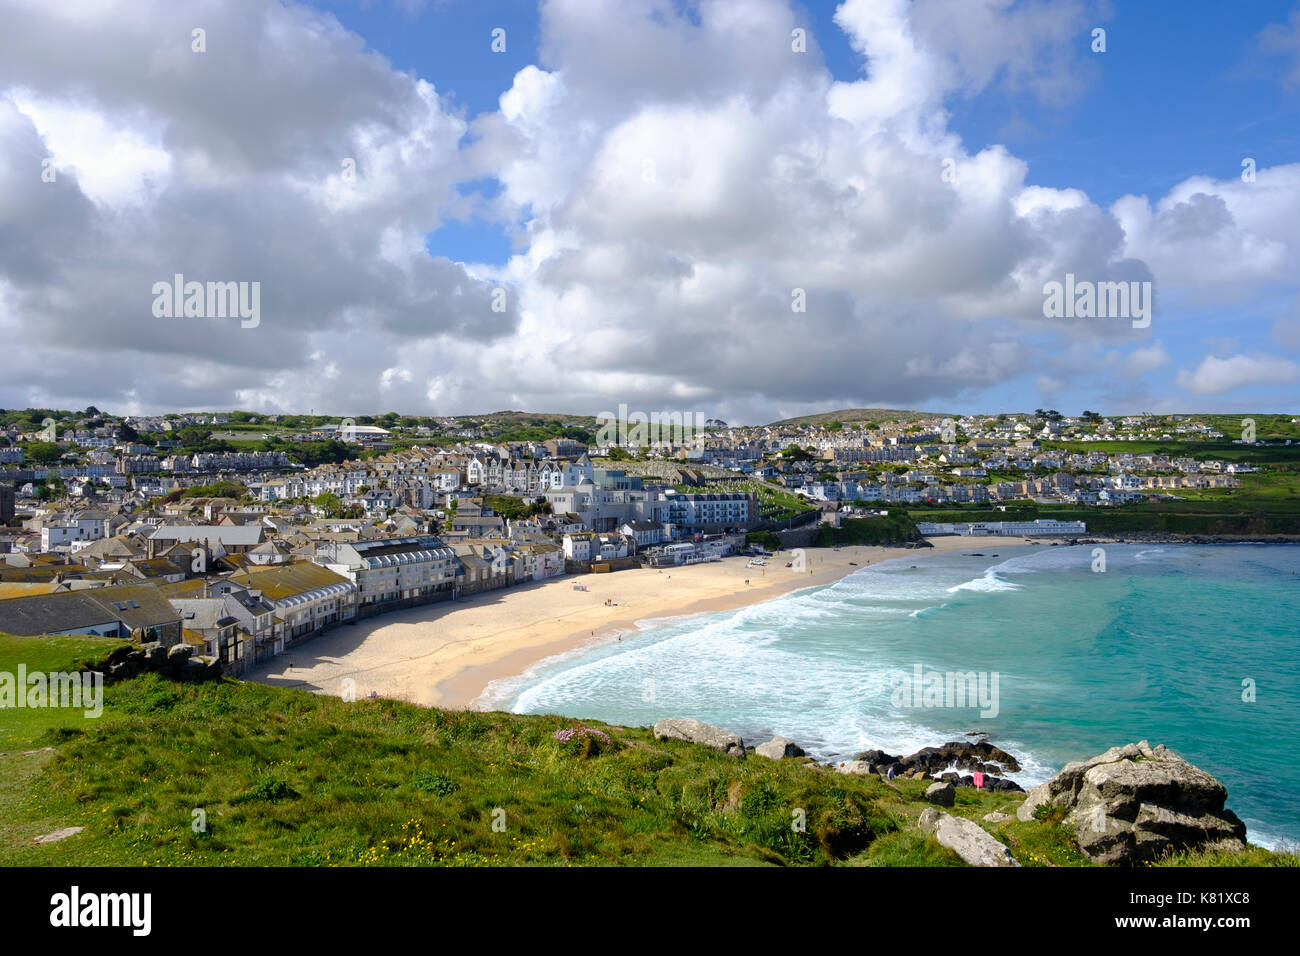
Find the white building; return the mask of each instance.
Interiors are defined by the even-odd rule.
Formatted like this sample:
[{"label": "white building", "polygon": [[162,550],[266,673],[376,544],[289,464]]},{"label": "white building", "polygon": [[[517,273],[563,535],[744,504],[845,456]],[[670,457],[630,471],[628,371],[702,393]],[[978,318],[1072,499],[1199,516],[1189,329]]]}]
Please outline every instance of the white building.
[{"label": "white building", "polygon": [[458,560],[454,551],[431,534],[350,542],[332,542],[319,545],[314,561],[352,581],[357,586],[360,609],[403,601],[416,604],[451,596],[454,587]]}]

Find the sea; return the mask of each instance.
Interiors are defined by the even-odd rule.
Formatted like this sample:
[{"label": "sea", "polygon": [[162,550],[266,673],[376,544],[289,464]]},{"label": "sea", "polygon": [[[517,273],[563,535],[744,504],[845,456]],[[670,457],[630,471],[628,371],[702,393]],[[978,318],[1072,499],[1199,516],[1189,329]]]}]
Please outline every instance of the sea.
[{"label": "sea", "polygon": [[834,584],[800,590],[742,609],[639,622],[635,632],[543,662],[524,675],[489,687],[487,705],[520,713],[549,713],[626,725],[649,725],[661,717],[691,717],[738,732],[749,745],[783,734],[820,760],[844,760],[873,747],[901,755],[978,733],[1017,757],[1023,770],[1007,775],[1026,788],[1048,779],[1067,764],[1140,739],[1166,746],[1219,779],[1229,789],[1228,806],[1246,823],[1250,842],[1270,847],[1300,843],[1300,674],[1300,546],[1260,544],[1130,544],[1000,547],[996,538],[974,538],[961,551],[928,552],[865,566]]}]

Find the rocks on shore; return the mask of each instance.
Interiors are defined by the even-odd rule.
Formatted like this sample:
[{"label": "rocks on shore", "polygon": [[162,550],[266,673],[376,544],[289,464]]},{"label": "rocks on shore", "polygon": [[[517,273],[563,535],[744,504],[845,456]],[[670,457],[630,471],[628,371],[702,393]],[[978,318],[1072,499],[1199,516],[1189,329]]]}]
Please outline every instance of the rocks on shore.
[{"label": "rocks on shore", "polygon": [[857,755],[856,759],[876,764],[885,771],[890,765],[894,766],[896,775],[907,770],[920,769],[933,775],[941,773],[951,766],[963,770],[995,775],[1019,772],[1021,768],[1015,757],[982,739],[978,742],[956,741],[946,743],[939,747],[926,747],[907,757],[893,756],[879,750],[870,750]]},{"label": "rocks on shore", "polygon": [[[973,772],[985,774],[984,789],[996,791],[1023,792],[1019,785],[997,775],[1018,772],[1022,769],[1014,756],[985,741],[976,742],[948,742],[939,747],[926,747],[907,757],[892,755],[877,749],[869,750],[858,754],[854,760],[841,765],[842,772],[889,774],[891,767],[895,776],[910,779],[924,779],[928,777],[951,783],[956,787],[974,786]],[[952,767],[971,772],[966,775],[947,769]]]},{"label": "rocks on shore", "polygon": [[805,752],[794,741],[782,736],[776,736],[771,740],[758,746],[755,751],[757,755],[772,759],[799,758],[805,756]]},{"label": "rocks on shore", "polygon": [[1016,817],[1023,821],[1031,821],[1038,806],[1065,810],[1064,823],[1073,827],[1082,852],[1096,863],[1129,864],[1150,861],[1169,851],[1200,849],[1244,851],[1246,826],[1225,806],[1226,788],[1208,773],[1196,767],[1162,745],[1153,748],[1145,741],[1114,748],[1096,757],[1068,764],[1055,778],[1030,790]]},{"label": "rocks on shore", "polygon": [[942,845],[953,851],[968,865],[990,867],[1016,867],[1020,866],[1005,846],[977,824],[970,820],[944,813],[934,808],[926,808],[919,817],[918,825],[922,831],[932,836]]},{"label": "rocks on shore", "polygon": [[872,774],[876,772],[874,765],[864,761],[856,761],[851,761],[841,762],[836,765],[836,771],[840,773],[849,774],[857,774],[861,775]]},{"label": "rocks on shore", "polygon": [[677,739],[704,745],[721,752],[742,759],[746,758],[746,751],[742,738],[737,734],[692,718],[671,718],[658,720],[653,726],[653,735],[659,739]]}]

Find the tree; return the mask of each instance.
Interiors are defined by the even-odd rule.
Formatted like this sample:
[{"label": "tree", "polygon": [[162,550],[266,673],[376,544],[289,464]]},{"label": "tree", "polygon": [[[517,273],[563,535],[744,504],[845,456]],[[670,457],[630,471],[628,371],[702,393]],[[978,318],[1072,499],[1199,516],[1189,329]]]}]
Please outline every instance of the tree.
[{"label": "tree", "polygon": [[344,443],[333,439],[321,442],[309,442],[293,443],[287,450],[291,459],[308,467],[326,463],[340,463],[352,457],[352,450]]},{"label": "tree", "polygon": [[66,486],[62,477],[56,474],[48,474],[43,482],[36,487],[37,500],[44,501],[53,500],[63,496],[66,492]]},{"label": "tree", "polygon": [[242,498],[248,495],[248,489],[242,482],[223,479],[207,485],[199,485],[184,489],[181,496],[185,498]]},{"label": "tree", "polygon": [[30,442],[25,447],[25,454],[27,459],[40,464],[52,464],[59,461],[64,452],[64,448],[57,443],[47,442]]},{"label": "tree", "polygon": [[327,517],[339,517],[343,515],[343,508],[342,503],[338,496],[331,492],[325,492],[312,499],[313,504],[325,511]]}]

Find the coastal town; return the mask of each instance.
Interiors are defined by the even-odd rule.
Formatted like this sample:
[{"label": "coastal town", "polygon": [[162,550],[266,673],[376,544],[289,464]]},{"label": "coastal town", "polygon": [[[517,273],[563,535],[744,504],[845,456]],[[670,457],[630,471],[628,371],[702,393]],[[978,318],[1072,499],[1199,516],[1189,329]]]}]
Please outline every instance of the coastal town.
[{"label": "coastal town", "polygon": [[[948,535],[1078,539],[1089,529],[1076,513],[1017,520],[1017,505],[1085,506],[1099,513],[1141,501],[1177,500],[1196,491],[1236,489],[1258,466],[1201,455],[1115,450],[1115,442],[1225,442],[1223,432],[1191,416],[1067,417],[1053,411],[954,418],[910,412],[737,427],[699,415],[652,415],[626,420],[500,413],[495,416],[318,420],[239,413],[117,417],[89,407],[84,413],[5,412],[0,440],[0,632],[19,634],[97,634],[186,647],[234,676],[344,622],[559,577],[694,565],[748,553],[760,567],[773,551],[845,543],[905,544]],[[846,531],[883,528],[883,536],[859,540]],[[982,506],[993,511],[961,512],[904,510]]]}]

